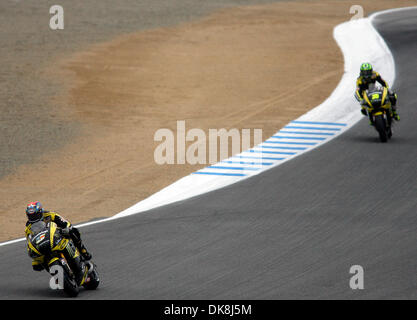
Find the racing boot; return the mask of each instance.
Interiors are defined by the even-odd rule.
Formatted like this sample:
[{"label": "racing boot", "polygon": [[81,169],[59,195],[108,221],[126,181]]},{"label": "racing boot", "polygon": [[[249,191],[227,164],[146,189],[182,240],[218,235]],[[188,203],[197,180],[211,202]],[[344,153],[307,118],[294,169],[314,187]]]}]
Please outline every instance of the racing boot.
[{"label": "racing boot", "polygon": [[397,112],[397,110],[396,106],[398,97],[396,93],[389,90],[389,99],[391,103],[392,113],[393,118],[397,121],[400,121],[400,118]]},{"label": "racing boot", "polygon": [[91,253],[88,252],[84,244],[81,244],[80,248],[78,248],[80,252],[80,253],[85,261],[88,261],[92,259],[92,257]]}]

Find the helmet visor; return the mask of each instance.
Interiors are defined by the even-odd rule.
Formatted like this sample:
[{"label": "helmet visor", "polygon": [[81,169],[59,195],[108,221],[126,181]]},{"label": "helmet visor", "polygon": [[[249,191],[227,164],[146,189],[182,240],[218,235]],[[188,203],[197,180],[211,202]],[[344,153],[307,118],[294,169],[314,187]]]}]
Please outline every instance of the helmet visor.
[{"label": "helmet visor", "polygon": [[38,221],[41,219],[42,215],[42,208],[40,204],[41,203],[33,203],[29,205],[28,205],[26,210],[26,214],[30,222]]},{"label": "helmet visor", "polygon": [[361,70],[361,75],[366,78],[370,78],[372,75],[373,71],[371,69],[369,70]]},{"label": "helmet visor", "polygon": [[36,211],[32,213],[27,212],[27,215],[29,222],[36,222],[40,220],[42,216],[42,213],[40,212],[36,212]]}]

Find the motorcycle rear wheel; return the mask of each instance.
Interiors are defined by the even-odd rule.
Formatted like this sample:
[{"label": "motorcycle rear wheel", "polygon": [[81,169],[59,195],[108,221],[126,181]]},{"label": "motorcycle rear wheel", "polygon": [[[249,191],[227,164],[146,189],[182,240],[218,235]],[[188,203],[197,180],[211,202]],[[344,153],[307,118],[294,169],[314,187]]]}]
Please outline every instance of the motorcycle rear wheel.
[{"label": "motorcycle rear wheel", "polygon": [[90,262],[89,263],[91,264],[92,268],[91,272],[89,269],[89,271],[88,282],[85,282],[83,285],[85,289],[90,290],[95,290],[98,286],[100,282],[99,276],[96,265],[94,263]]}]

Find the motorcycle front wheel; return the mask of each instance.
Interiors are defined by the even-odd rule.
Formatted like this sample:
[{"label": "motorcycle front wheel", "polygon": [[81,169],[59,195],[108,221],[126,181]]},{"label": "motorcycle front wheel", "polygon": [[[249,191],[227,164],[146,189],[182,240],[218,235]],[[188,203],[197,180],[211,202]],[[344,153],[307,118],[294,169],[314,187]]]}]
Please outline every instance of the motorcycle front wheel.
[{"label": "motorcycle front wheel", "polygon": [[379,137],[381,142],[387,142],[388,140],[388,135],[387,131],[385,117],[384,119],[383,115],[377,115],[379,116],[375,116],[375,120],[374,121],[376,130],[378,131]]},{"label": "motorcycle front wheel", "polygon": [[67,265],[63,265],[59,260],[54,263],[50,266],[56,265],[58,266],[62,269],[63,283],[63,291],[70,297],[76,297],[79,293],[79,287],[73,275],[73,274]]}]

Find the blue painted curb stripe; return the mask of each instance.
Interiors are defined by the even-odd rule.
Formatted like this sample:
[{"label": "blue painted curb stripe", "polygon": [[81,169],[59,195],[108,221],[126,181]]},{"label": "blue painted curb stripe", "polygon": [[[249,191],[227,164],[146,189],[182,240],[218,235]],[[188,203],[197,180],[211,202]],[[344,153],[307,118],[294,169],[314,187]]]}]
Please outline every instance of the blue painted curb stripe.
[{"label": "blue painted curb stripe", "polygon": [[256,171],[261,169],[259,168],[241,167],[236,167],[218,166],[211,166],[204,169],[218,169],[235,170],[243,170]]},{"label": "blue painted curb stripe", "polygon": [[267,160],[283,160],[287,158],[280,158],[264,157],[259,157],[243,156],[233,156],[232,158],[246,159],[250,159]]},{"label": "blue painted curb stripe", "polygon": [[293,155],[297,153],[293,152],[282,152],[268,151],[252,150],[248,150],[250,151],[246,151],[244,152],[253,153],[257,153],[274,154],[280,154]]},{"label": "blue painted curb stripe", "polygon": [[275,141],[271,141],[267,140],[264,143],[282,144],[299,145],[317,145],[317,143],[313,142],[291,142]]},{"label": "blue painted curb stripe", "polygon": [[299,121],[293,120],[295,121],[291,121],[291,123],[300,124],[309,124],[326,125],[343,126],[344,126],[348,125],[343,123],[324,122],[304,121]]},{"label": "blue painted curb stripe", "polygon": [[[305,150],[309,148],[304,146],[313,146],[319,144],[315,142],[274,141],[273,139],[315,140],[324,141],[328,137],[315,137],[307,136],[305,135],[325,136],[335,136],[334,132],[294,131],[280,130],[277,134],[271,137],[267,140],[263,142],[262,146],[256,147],[260,149],[253,149],[242,152],[244,154],[250,153],[261,154],[275,154],[296,155],[297,152],[266,151],[265,149]],[[273,165],[273,162],[265,162],[262,160],[275,160],[277,161],[287,159],[283,157],[278,158],[259,156],[261,157],[253,156],[237,155],[239,156],[233,156],[227,160],[220,161],[220,163],[229,164],[256,165]],[[340,131],[341,128],[298,126],[287,125],[282,129],[296,129],[309,130],[332,131]],[[331,126],[345,126],[348,124],[340,123],[309,121],[291,121],[290,124],[303,124]],[[262,168],[244,167],[231,167],[214,165],[202,169],[243,170],[241,171],[247,170],[256,171]],[[247,176],[247,174],[239,173],[197,171],[192,174],[234,176]],[[300,145],[300,147],[284,146],[269,146],[264,144]],[[252,159],[261,160],[261,162],[247,161],[236,161],[240,159]],[[305,136],[287,136],[292,135],[303,135]]]},{"label": "blue painted curb stripe", "polygon": [[334,131],[339,131],[342,129],[338,128],[334,128],[316,127],[308,127],[290,126],[285,126],[284,129],[298,129],[313,130],[317,130]]},{"label": "blue painted curb stripe", "polygon": [[256,165],[271,165],[274,163],[270,162],[253,162],[237,161],[221,161],[221,163],[235,164],[239,164]]},{"label": "blue painted curb stripe", "polygon": [[299,137],[283,136],[275,136],[275,135],[270,138],[283,139],[292,139],[309,140],[326,140],[326,138],[316,137]]},{"label": "blue painted curb stripe", "polygon": [[230,176],[246,176],[246,174],[232,173],[225,173],[209,172],[200,172],[198,171],[191,174],[198,174],[209,175],[213,175]]},{"label": "blue painted curb stripe", "polygon": [[319,135],[327,135],[331,136],[335,135],[335,133],[331,133],[317,132],[313,132],[297,131],[279,131],[279,133],[288,134],[302,134]]},{"label": "blue painted curb stripe", "polygon": [[269,146],[261,145],[263,146],[259,146],[259,148],[266,148],[277,149],[281,149],[298,150],[305,150],[309,148],[305,147],[292,147],[276,146]]}]

